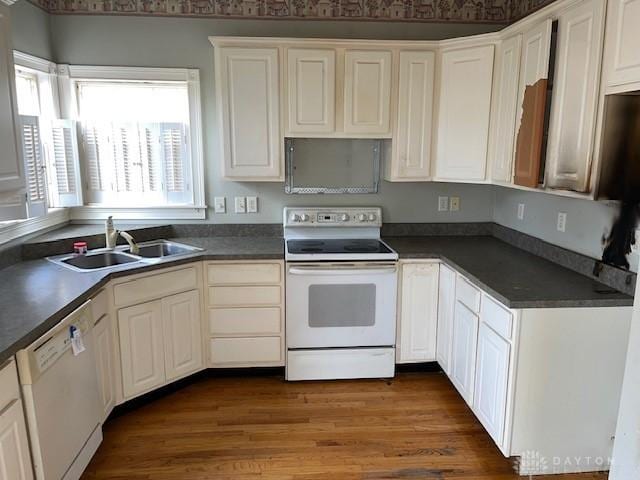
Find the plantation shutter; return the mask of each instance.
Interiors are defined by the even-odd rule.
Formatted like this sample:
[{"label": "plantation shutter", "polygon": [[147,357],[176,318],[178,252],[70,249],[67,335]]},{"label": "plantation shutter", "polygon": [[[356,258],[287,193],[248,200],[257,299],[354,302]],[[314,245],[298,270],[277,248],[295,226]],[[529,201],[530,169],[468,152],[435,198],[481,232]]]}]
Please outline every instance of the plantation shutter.
[{"label": "plantation shutter", "polygon": [[111,179],[111,170],[114,156],[114,152],[110,143],[111,125],[104,123],[86,123],[82,125],[82,149],[83,163],[85,174],[85,186],[87,194],[87,201],[90,203],[102,203],[104,200],[105,193],[112,190]]},{"label": "plantation shutter", "polygon": [[27,188],[27,213],[28,217],[32,217],[44,215],[47,210],[47,203],[46,199],[47,195],[45,186],[46,184],[40,128],[37,116],[20,115],[20,128],[23,156],[25,164],[25,168]]},{"label": "plantation shutter", "polygon": [[192,200],[192,189],[189,180],[191,178],[190,163],[187,161],[188,157],[186,127],[183,123],[162,123],[160,126],[160,137],[162,149],[162,161],[164,168],[165,187],[167,199],[170,203],[190,203]]},{"label": "plantation shutter", "polygon": [[48,149],[49,155],[49,170],[54,172],[49,178],[49,184],[51,192],[52,205],[58,207],[78,206],[82,204],[82,191],[80,182],[78,146],[76,124],[71,120],[54,120],[51,124],[50,145]]}]

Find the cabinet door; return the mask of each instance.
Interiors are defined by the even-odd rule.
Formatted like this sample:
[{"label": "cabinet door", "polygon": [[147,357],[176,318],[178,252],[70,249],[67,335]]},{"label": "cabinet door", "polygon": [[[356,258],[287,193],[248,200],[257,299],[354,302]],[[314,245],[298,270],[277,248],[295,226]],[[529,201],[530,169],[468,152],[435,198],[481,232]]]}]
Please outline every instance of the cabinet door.
[{"label": "cabinet door", "polygon": [[287,52],[288,116],[288,134],[313,133],[333,133],[335,128],[335,50],[318,50],[289,48]]},{"label": "cabinet door", "polygon": [[490,116],[494,47],[491,45],[444,52],[442,56],[440,87],[437,144],[436,175],[441,180],[460,180],[479,181],[485,179]]},{"label": "cabinet door", "polygon": [[115,405],[116,400],[115,383],[115,348],[111,326],[110,316],[105,314],[94,327],[93,331],[96,354],[97,372],[99,392],[102,405],[102,422],[108,417]]},{"label": "cabinet door", "polygon": [[504,434],[506,410],[510,346],[508,342],[502,338],[483,322],[480,327],[478,336],[477,359],[474,401],[473,409],[479,419],[498,446],[502,446],[504,439]]},{"label": "cabinet door", "polygon": [[29,450],[27,433],[22,404],[19,399],[15,399],[0,412],[0,480],[32,480],[33,474]]},{"label": "cabinet door", "polygon": [[439,265],[435,263],[418,263],[414,264],[403,264],[402,269],[401,300],[399,326],[399,342],[397,354],[397,363],[423,362],[436,360],[436,342],[438,287],[438,277]]},{"label": "cabinet door", "polygon": [[469,406],[473,406],[473,394],[476,360],[476,351],[478,331],[478,316],[457,300],[455,307],[453,331],[452,362],[452,367],[451,380]]},{"label": "cabinet door", "polygon": [[128,398],[153,389],[163,384],[165,379],[162,326],[162,310],[161,301],[154,301],[118,310],[118,317],[124,398]]},{"label": "cabinet door", "polygon": [[548,78],[549,62],[551,45],[552,25],[552,20],[549,19],[527,31],[523,36],[520,66],[520,74],[518,92],[518,109],[516,135],[519,130],[522,116],[522,106],[526,87],[535,85],[539,80]]},{"label": "cabinet door", "polygon": [[197,290],[191,291],[167,297],[162,300],[162,308],[165,363],[166,380],[170,381],[201,369],[203,365],[202,350],[202,333],[199,294]]},{"label": "cabinet door", "polygon": [[490,149],[492,161],[491,177],[495,181],[508,183],[512,181],[512,172],[515,142],[516,115],[518,111],[518,92],[522,35],[517,35],[504,40],[499,47],[497,66],[497,77],[494,87],[494,113],[492,117],[492,140]]},{"label": "cabinet door", "polygon": [[390,109],[391,69],[392,55],[390,51],[372,51],[346,50],[345,55],[344,105],[344,133],[363,134],[378,134],[382,135],[390,133]]},{"label": "cabinet door", "polygon": [[391,161],[392,171],[389,180],[428,180],[431,176],[431,157],[433,118],[433,108],[435,57],[433,52],[400,52],[399,58],[400,68],[399,75],[397,124],[393,142],[393,155]]},{"label": "cabinet door", "polygon": [[[584,192],[588,190],[589,177],[594,141],[604,26],[605,3],[600,0],[590,0],[562,13],[559,19],[559,39],[555,72],[546,169],[546,185],[553,188],[561,188]],[[635,48],[640,51],[640,42]]]},{"label": "cabinet door", "polygon": [[640,82],[640,28],[640,0],[610,0],[608,3],[609,7],[606,39],[607,51],[605,58],[607,62],[606,69],[606,76],[608,85],[618,85],[636,82]]},{"label": "cabinet door", "polygon": [[454,271],[441,263],[439,273],[438,308],[436,358],[441,367],[448,376],[451,372],[451,364],[452,342],[453,327],[455,303],[455,291],[456,275]]},{"label": "cabinet door", "polygon": [[218,93],[219,109],[221,113],[223,161],[223,176],[229,179],[263,181],[281,181],[283,177],[282,159],[283,139],[280,133],[280,113],[278,48],[247,48],[221,47],[217,52]]},{"label": "cabinet door", "polygon": [[17,128],[18,122],[13,55],[11,44],[11,36],[9,12],[9,7],[0,2],[0,143],[1,147],[0,152],[0,193],[7,192],[14,192],[25,187],[24,166],[20,153]]}]

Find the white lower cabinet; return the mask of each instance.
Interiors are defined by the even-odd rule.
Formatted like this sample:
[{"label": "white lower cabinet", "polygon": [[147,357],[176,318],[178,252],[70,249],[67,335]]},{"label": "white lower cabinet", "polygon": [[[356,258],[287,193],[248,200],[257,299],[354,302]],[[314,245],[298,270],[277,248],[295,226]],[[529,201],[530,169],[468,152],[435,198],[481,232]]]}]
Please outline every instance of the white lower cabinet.
[{"label": "white lower cabinet", "polygon": [[118,315],[122,369],[123,392],[125,399],[153,389],[162,385],[165,379],[162,326],[162,306],[161,301],[157,300],[119,310]]},{"label": "white lower cabinet", "polygon": [[11,359],[5,366],[0,369],[0,480],[32,480],[33,476],[25,418],[21,399],[15,362]]},{"label": "white lower cabinet", "polygon": [[202,353],[202,343],[200,305],[200,297],[197,290],[193,290],[162,299],[163,335],[164,343],[165,374],[167,382],[182,377],[199,369],[203,366]]},{"label": "white lower cabinet", "polygon": [[436,337],[438,306],[438,279],[439,265],[436,261],[428,263],[403,263],[401,267],[401,284],[400,303],[398,323],[398,338],[396,354],[398,363],[406,363],[432,361],[436,360]]},{"label": "white lower cabinet", "polygon": [[122,369],[123,393],[125,398],[130,398],[158,387],[166,383],[194,372],[202,368],[202,340],[200,318],[199,294],[197,289],[119,310],[118,315]]},{"label": "white lower cabinet", "polygon": [[476,360],[476,352],[479,317],[459,301],[457,301],[455,307],[453,332],[451,379],[454,385],[462,396],[469,406],[473,406],[473,401]]},{"label": "white lower cabinet", "polygon": [[99,393],[102,404],[102,421],[106,420],[109,415],[116,404],[115,349],[113,333],[111,326],[111,316],[105,315],[98,320],[93,329]]},{"label": "white lower cabinet", "polygon": [[480,326],[478,336],[474,405],[474,411],[485,428],[496,443],[501,446],[504,439],[504,433],[509,372],[510,344],[483,322]]},{"label": "white lower cabinet", "polygon": [[436,359],[444,372],[450,375],[451,371],[452,339],[455,304],[455,296],[456,274],[452,269],[441,263],[439,271],[438,308],[437,331]]}]

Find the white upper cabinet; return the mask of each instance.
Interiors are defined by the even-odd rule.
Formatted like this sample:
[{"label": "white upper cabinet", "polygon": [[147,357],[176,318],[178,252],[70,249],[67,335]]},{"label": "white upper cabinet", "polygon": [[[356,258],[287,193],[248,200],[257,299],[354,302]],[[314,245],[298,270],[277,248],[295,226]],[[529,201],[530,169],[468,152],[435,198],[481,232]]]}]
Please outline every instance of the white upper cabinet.
[{"label": "white upper cabinet", "polygon": [[278,48],[259,48],[221,47],[216,50],[216,64],[219,112],[221,116],[222,133],[223,177],[230,179],[261,181],[280,181],[284,180],[283,157],[283,138],[280,132],[280,105],[279,52]]},{"label": "white upper cabinet", "polygon": [[606,79],[609,86],[640,82],[640,0],[608,0],[609,10],[607,24],[607,51],[605,56],[606,62]]},{"label": "white upper cabinet", "polygon": [[522,35],[516,35],[501,42],[498,51],[496,65],[496,77],[494,85],[494,102],[492,118],[492,136],[490,146],[490,156],[492,160],[491,177],[493,181],[510,183],[512,179],[513,157],[514,159],[516,117],[518,110],[518,97],[520,62],[522,43]]},{"label": "white upper cabinet", "polygon": [[401,301],[400,306],[398,331],[397,362],[402,363],[434,361],[436,357],[436,336],[438,309],[438,281],[439,263],[408,263],[402,265]]},{"label": "white upper cabinet", "polygon": [[442,54],[440,85],[436,164],[436,177],[441,180],[481,181],[485,180],[491,103],[494,51],[493,45],[446,51]]},{"label": "white upper cabinet", "polygon": [[435,64],[435,53],[428,51],[401,51],[399,55],[399,75],[397,116],[395,128],[393,134],[391,159],[385,163],[385,176],[388,181],[405,181],[426,180],[431,179],[431,154],[432,142]]},{"label": "white upper cabinet", "polygon": [[17,130],[18,121],[14,72],[13,52],[11,45],[11,36],[9,12],[9,7],[0,2],[0,146],[0,203],[4,193],[19,191],[25,187],[24,167],[20,151]]},{"label": "white upper cabinet", "polygon": [[390,136],[391,73],[392,63],[392,51],[354,50],[347,50],[344,55],[345,69],[344,76],[344,132],[356,136],[360,134],[377,134],[381,137]]},{"label": "white upper cabinet", "polygon": [[289,48],[287,52],[287,90],[288,109],[287,136],[294,136],[300,134],[329,134],[335,131],[335,74],[336,52],[332,49],[311,49]]},{"label": "white upper cabinet", "polygon": [[[584,192],[589,190],[589,175],[593,151],[604,28],[605,4],[602,0],[592,0],[583,3],[561,14],[558,20],[558,44],[554,79],[553,94],[546,167],[546,185],[553,188],[561,188]],[[640,50],[640,43],[636,43],[636,50]],[[640,22],[635,28],[640,28]]]},{"label": "white upper cabinet", "polygon": [[552,30],[552,20],[548,19],[524,33],[522,43],[522,47],[520,67],[520,72],[517,107],[518,113],[515,132],[517,136],[522,116],[522,104],[526,87],[534,85],[538,80],[548,78],[549,64]]}]

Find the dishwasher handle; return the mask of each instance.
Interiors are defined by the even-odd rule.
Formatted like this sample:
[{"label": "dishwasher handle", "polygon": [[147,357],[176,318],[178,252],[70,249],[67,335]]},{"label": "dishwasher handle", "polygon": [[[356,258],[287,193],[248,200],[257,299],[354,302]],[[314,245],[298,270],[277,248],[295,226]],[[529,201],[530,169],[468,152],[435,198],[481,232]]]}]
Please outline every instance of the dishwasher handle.
[{"label": "dishwasher handle", "polygon": [[332,276],[343,276],[366,275],[380,275],[396,273],[397,269],[394,265],[393,267],[385,267],[362,268],[348,269],[350,268],[336,269],[319,268],[309,267],[289,267],[288,273],[294,275],[309,275]]}]

